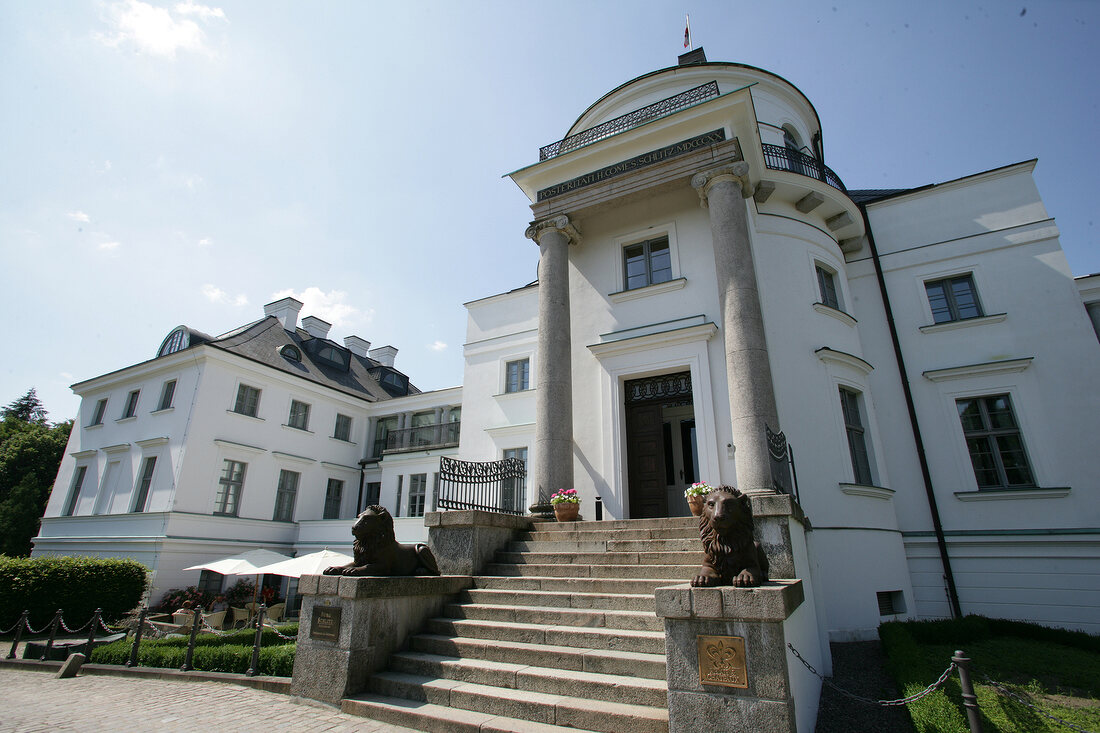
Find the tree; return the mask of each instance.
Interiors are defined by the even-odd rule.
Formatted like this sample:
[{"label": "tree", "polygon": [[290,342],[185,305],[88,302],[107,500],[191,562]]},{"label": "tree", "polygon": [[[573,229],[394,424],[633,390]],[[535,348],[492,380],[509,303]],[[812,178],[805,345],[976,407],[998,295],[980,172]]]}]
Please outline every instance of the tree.
[{"label": "tree", "polygon": [[4,421],[15,420],[27,423],[46,424],[47,412],[36,393],[36,389],[32,387],[27,393],[0,410],[0,416]]}]

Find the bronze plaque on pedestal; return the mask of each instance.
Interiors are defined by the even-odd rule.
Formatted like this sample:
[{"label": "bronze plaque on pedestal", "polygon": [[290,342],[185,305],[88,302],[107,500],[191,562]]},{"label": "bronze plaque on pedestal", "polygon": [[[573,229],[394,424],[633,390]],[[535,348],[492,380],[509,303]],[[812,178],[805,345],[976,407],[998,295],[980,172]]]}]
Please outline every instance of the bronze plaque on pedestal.
[{"label": "bronze plaque on pedestal", "polygon": [[740,637],[697,635],[699,678],[702,684],[717,685],[746,689],[748,685],[744,638]]},{"label": "bronze plaque on pedestal", "polygon": [[338,607],[314,606],[310,629],[310,639],[338,642],[340,632],[342,608]]}]

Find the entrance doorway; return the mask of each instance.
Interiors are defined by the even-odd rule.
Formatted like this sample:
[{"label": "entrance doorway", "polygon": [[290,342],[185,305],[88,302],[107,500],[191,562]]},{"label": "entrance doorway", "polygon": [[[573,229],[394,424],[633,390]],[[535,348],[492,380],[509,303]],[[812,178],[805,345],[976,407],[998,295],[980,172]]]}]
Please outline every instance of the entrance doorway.
[{"label": "entrance doorway", "polygon": [[627,491],[630,518],[685,516],[690,514],[683,493],[684,488],[697,480],[698,453],[691,379],[689,371],[627,381],[624,386],[627,452]]}]

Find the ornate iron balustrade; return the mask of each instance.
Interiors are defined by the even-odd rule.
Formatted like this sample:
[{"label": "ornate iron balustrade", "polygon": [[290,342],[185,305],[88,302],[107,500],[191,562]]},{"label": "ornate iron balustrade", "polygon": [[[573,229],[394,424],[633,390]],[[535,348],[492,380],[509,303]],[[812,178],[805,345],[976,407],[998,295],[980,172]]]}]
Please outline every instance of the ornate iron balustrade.
[{"label": "ornate iron balustrade", "polygon": [[526,486],[526,462],[517,458],[508,458],[496,461],[482,462],[463,461],[442,456],[440,460],[440,478],[438,506],[445,509],[464,510],[479,510],[516,515],[524,514]]},{"label": "ornate iron balustrade", "polygon": [[712,81],[620,116],[602,124],[540,148],[540,162],[635,127],[646,122],[669,115],[718,96],[719,92],[717,81]]},{"label": "ornate iron balustrade", "polygon": [[389,431],[385,437],[382,452],[404,452],[454,446],[458,445],[460,432],[460,422],[442,423]]},{"label": "ornate iron balustrade", "polygon": [[774,488],[783,493],[794,495],[796,502],[798,499],[798,489],[793,447],[789,445],[784,432],[774,433],[766,423],[765,426],[766,437],[771,465],[771,470]]},{"label": "ornate iron balustrade", "polygon": [[781,146],[769,144],[762,144],[765,164],[768,169],[788,171],[820,180],[837,189],[846,193],[846,188],[837,174],[814,157],[801,152]]}]

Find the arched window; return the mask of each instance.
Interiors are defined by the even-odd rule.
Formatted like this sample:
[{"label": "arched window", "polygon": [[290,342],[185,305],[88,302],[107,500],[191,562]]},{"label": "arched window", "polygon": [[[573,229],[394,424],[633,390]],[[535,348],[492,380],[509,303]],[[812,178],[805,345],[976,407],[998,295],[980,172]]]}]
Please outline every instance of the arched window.
[{"label": "arched window", "polygon": [[279,354],[290,361],[301,362],[301,352],[297,347],[291,344],[286,344],[279,349]]},{"label": "arched window", "polygon": [[167,355],[187,348],[190,344],[190,334],[188,328],[181,326],[173,330],[163,341],[157,354],[158,357]]}]

